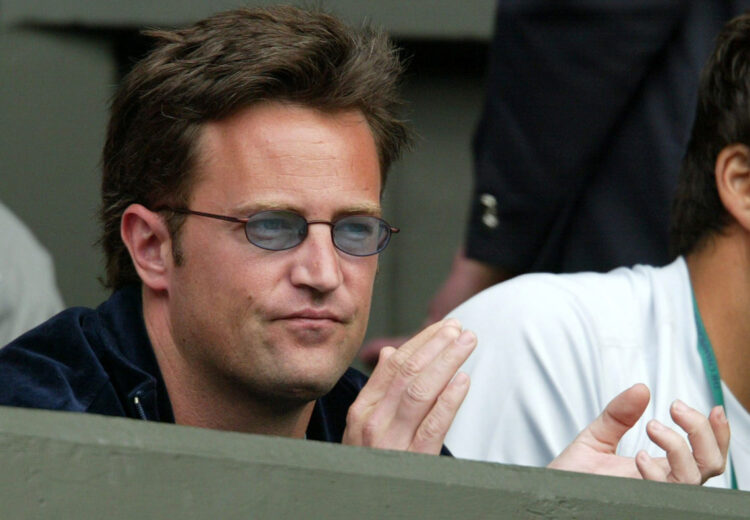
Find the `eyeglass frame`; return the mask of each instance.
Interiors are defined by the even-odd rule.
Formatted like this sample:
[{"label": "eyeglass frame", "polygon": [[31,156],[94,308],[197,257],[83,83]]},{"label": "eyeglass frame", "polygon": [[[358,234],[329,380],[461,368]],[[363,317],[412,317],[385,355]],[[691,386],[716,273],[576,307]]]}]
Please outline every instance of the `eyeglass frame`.
[{"label": "eyeglass frame", "polygon": [[[332,221],[318,220],[308,220],[298,213],[288,210],[264,210],[245,217],[236,217],[217,214],[183,208],[174,208],[167,206],[159,206],[153,211],[170,211],[178,214],[199,216],[236,223],[241,223],[245,225],[245,237],[250,244],[261,249],[269,251],[283,251],[292,249],[302,244],[308,235],[307,230],[304,236],[300,242],[292,246],[280,249],[270,249],[259,245],[251,241],[247,232],[247,223],[254,217],[262,213],[273,212],[279,212],[292,213],[297,215],[304,220],[307,229],[311,224],[325,224],[329,226],[330,230],[332,243],[337,250],[349,255],[357,257],[363,257],[372,256],[380,253],[385,250],[389,243],[392,235],[400,232],[400,228],[392,226],[382,218],[371,215],[359,214],[347,215],[337,220]],[[336,243],[333,234],[336,223],[345,218],[350,217],[366,217],[374,219],[385,225],[388,234],[382,246],[374,252],[362,255],[351,253],[340,248]]]}]

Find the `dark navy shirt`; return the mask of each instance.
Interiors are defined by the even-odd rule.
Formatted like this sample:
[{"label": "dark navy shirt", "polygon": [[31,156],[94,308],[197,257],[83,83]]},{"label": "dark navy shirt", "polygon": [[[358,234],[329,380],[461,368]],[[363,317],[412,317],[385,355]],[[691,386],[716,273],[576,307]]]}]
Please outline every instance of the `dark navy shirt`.
[{"label": "dark navy shirt", "polygon": [[[134,285],[118,291],[96,309],[72,308],[64,311],[0,349],[0,405],[82,412],[169,422],[175,422],[168,394],[147,333],[143,318],[140,286]],[[345,428],[347,411],[368,378],[350,367],[329,393],[317,400],[307,432],[308,439],[340,443]]]}]

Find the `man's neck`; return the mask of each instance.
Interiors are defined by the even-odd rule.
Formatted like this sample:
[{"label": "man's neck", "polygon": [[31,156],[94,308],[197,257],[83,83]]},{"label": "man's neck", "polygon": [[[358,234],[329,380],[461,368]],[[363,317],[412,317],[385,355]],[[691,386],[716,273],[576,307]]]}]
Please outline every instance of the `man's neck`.
[{"label": "man's neck", "polygon": [[691,254],[686,259],[697,304],[715,354],[721,378],[746,410],[750,411],[750,323],[750,239],[745,231],[736,226],[730,225],[726,233],[715,237],[698,251]]},{"label": "man's neck", "polygon": [[241,385],[202,373],[190,364],[175,346],[171,336],[165,296],[153,293],[143,288],[143,313],[147,331],[166,386],[176,423],[180,424],[213,429],[299,438],[304,438],[314,407],[314,401],[296,406],[272,405],[272,400],[258,399]]}]

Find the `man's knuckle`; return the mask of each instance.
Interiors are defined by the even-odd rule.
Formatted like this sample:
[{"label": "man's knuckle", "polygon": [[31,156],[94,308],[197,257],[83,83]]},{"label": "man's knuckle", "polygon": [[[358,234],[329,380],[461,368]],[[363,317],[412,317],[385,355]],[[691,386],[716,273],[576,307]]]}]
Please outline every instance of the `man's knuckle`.
[{"label": "man's knuckle", "polygon": [[374,445],[378,437],[379,431],[377,422],[371,419],[367,419],[363,424],[361,429],[363,442],[366,445],[370,446]]},{"label": "man's knuckle", "polygon": [[417,405],[428,403],[433,399],[429,388],[421,381],[417,380],[408,385],[405,392],[405,395],[407,402]]},{"label": "man's knuckle", "polygon": [[461,401],[459,395],[454,391],[444,391],[438,399],[438,404],[440,408],[445,409],[453,409],[458,407]]},{"label": "man's knuckle", "polygon": [[724,458],[720,455],[712,457],[703,463],[698,465],[703,469],[702,473],[709,476],[709,477],[718,475],[724,472],[726,462]]},{"label": "man's knuckle", "polygon": [[438,332],[437,337],[444,342],[451,342],[456,340],[460,334],[460,330],[457,327],[451,326],[441,328]]},{"label": "man's knuckle", "polygon": [[397,350],[387,359],[387,367],[391,373],[397,373],[407,358],[407,354],[401,350]]},{"label": "man's knuckle", "polygon": [[434,414],[431,414],[426,417],[417,433],[417,441],[421,443],[432,441],[441,437],[445,433],[444,430],[443,423],[440,418],[440,417]]},{"label": "man's knuckle", "polygon": [[701,423],[701,419],[686,424],[683,428],[687,434],[688,438],[691,442],[694,440],[706,435],[711,435],[710,425],[704,416]]},{"label": "man's knuckle", "polygon": [[346,421],[347,425],[351,426],[359,424],[361,420],[363,414],[363,410],[361,406],[356,402],[350,406],[346,416]]},{"label": "man's knuckle", "polygon": [[460,359],[461,353],[456,349],[452,348],[448,348],[443,351],[440,356],[440,362],[445,366],[455,366],[461,363],[464,359]]},{"label": "man's knuckle", "polygon": [[416,376],[421,371],[421,366],[418,359],[412,356],[402,363],[400,370],[401,376],[408,379]]},{"label": "man's knuckle", "polygon": [[671,473],[671,478],[668,478],[668,480],[676,483],[693,485],[702,483],[702,474],[697,465],[690,468],[683,468],[678,471],[673,469]]},{"label": "man's knuckle", "polygon": [[689,471],[688,476],[688,483],[693,484],[701,484],[703,481],[703,476],[700,470],[696,466]]}]

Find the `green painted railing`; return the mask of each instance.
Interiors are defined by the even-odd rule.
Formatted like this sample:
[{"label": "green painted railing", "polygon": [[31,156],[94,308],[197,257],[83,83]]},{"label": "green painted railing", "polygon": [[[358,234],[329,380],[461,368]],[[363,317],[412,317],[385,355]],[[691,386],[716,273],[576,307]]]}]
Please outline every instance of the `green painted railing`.
[{"label": "green painted railing", "polygon": [[583,519],[668,518],[691,519],[750,517],[750,493],[577,474],[543,469],[456,460],[450,458],[356,448],[313,442],[215,431],[98,416],[0,407],[0,519],[46,518],[127,519],[140,518],[290,519],[297,518],[345,519],[438,518],[462,519],[487,518],[538,518]]}]

